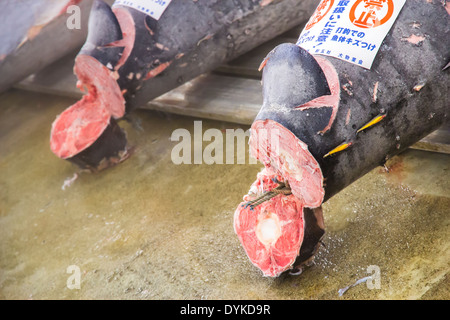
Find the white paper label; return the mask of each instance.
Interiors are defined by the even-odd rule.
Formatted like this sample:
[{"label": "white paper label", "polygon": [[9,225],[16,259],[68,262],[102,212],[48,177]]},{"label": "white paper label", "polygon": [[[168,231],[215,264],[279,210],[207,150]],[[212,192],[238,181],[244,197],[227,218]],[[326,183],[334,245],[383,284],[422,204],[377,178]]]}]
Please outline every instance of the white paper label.
[{"label": "white paper label", "polygon": [[140,11],[148,15],[157,20],[159,20],[162,15],[172,0],[116,0],[112,6],[120,5],[130,7]]},{"label": "white paper label", "polygon": [[356,64],[370,70],[374,59],[383,41],[396,19],[406,1],[407,0],[322,0],[302,32],[297,42],[297,44],[312,54],[318,54],[331,56]]}]

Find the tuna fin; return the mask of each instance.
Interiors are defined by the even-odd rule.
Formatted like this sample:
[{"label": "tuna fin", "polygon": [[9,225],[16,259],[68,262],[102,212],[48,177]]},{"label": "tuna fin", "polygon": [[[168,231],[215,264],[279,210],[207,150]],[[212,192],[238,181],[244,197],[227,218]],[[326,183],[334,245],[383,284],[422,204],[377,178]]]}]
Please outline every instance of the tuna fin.
[{"label": "tuna fin", "polygon": [[263,88],[264,104],[276,106],[285,106],[289,108],[295,108],[321,96],[330,95],[331,93],[326,77],[321,67],[314,57],[305,50],[300,47],[290,43],[285,43],[278,46],[270,52],[263,62]]},{"label": "tuna fin", "polygon": [[341,144],[340,145],[333,149],[323,156],[323,158],[325,158],[336,153],[343,151],[350,147],[354,143],[350,142],[345,142]]},{"label": "tuna fin", "polygon": [[378,115],[363,126],[359,129],[357,130],[357,134],[358,133],[370,127],[371,127],[376,124],[383,120],[386,116],[386,114],[380,114]]}]

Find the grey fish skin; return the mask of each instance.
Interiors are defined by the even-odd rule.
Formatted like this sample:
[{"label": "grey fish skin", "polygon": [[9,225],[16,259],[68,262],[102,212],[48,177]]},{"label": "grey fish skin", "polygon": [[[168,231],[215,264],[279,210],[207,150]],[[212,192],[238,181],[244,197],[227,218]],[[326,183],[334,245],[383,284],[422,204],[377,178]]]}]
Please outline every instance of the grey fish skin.
[{"label": "grey fish skin", "polygon": [[[64,1],[50,0],[1,0],[0,5],[0,92],[6,90],[29,75],[37,72],[81,46],[85,40],[87,32],[87,23],[92,0],[68,0]],[[80,29],[67,29],[67,20],[72,16],[65,11],[71,4],[76,4],[80,9]]]},{"label": "grey fish skin", "polygon": [[[263,83],[264,103],[255,121],[274,120],[290,130],[300,140],[307,144],[309,150],[321,167],[324,179],[325,201],[363,175],[427,135],[448,120],[450,109],[450,77],[449,70],[442,70],[450,58],[450,17],[440,1],[429,2],[418,0],[407,0],[392,28],[385,39],[370,70],[364,69],[356,65],[331,57],[321,56],[332,63],[339,78],[339,104],[335,119],[328,131],[319,134],[330,120],[332,108],[327,107],[311,108],[302,110],[297,107],[314,98],[321,96],[329,83],[320,82],[323,89],[315,82],[315,87],[304,88],[305,79],[312,76],[306,72],[318,67],[306,51],[294,44],[283,44],[274,49],[268,56],[263,72]],[[284,100],[277,99],[277,103],[272,103],[271,86],[278,86],[286,95]],[[380,114],[385,115],[382,121],[358,133],[357,130]],[[329,156],[326,154],[344,142],[351,143],[351,147]],[[411,35],[420,33],[424,36],[424,40],[418,44],[408,40]],[[293,100],[290,91],[304,92],[304,98],[298,97]],[[296,69],[304,69],[304,73],[286,71]],[[313,76],[320,78],[322,71],[316,71]],[[284,83],[289,85],[289,90],[281,87]],[[306,66],[301,65],[306,61]]]},{"label": "grey fish skin", "polygon": [[95,30],[95,32],[88,32],[86,41],[78,54],[85,54],[93,57],[104,65],[109,65],[111,68],[118,63],[124,50],[124,48],[120,46],[110,46],[110,44],[123,39],[122,31],[116,17],[108,4],[102,1],[94,1],[90,13],[88,25],[88,30]]}]

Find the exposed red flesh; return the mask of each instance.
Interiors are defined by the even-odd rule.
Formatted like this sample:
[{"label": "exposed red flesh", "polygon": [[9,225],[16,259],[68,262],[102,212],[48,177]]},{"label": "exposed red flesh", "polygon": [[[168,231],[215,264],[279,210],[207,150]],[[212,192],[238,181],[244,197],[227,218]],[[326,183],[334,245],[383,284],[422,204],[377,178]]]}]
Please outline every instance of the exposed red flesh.
[{"label": "exposed red flesh", "polygon": [[119,118],[123,116],[125,111],[125,102],[118,85],[107,68],[95,59],[86,55],[80,55],[76,58],[74,70],[79,80],[79,86],[85,86],[88,92],[81,100],[67,109],[53,122],[50,143],[51,150],[60,158],[65,159],[73,157],[93,144],[103,132],[109,123],[111,117]]},{"label": "exposed red flesh", "polygon": [[133,18],[130,13],[126,10],[121,8],[114,8],[113,11],[118,21],[121,28],[123,39],[118,41],[113,44],[116,46],[120,46],[125,48],[122,54],[121,58],[115,67],[117,71],[121,66],[125,64],[131,53],[133,49],[135,40],[136,34],[135,24]]},{"label": "exposed red flesh", "polygon": [[260,71],[265,67],[267,63],[269,58],[267,56],[261,63],[258,69],[258,71]]},{"label": "exposed red flesh", "polygon": [[325,106],[328,106],[332,108],[332,113],[328,124],[320,133],[324,133],[330,129],[336,117],[339,105],[340,99],[340,92],[339,77],[337,71],[329,60],[320,56],[315,56],[316,60],[321,67],[324,73],[331,92],[331,94],[327,95],[321,96],[306,103],[296,108],[303,110],[311,108],[321,108]]},{"label": "exposed red flesh", "polygon": [[[324,197],[323,176],[319,165],[309,151],[307,145],[301,141],[290,131],[280,124],[272,120],[259,120],[254,122],[251,128],[250,146],[253,156],[262,162],[266,166],[258,175],[256,181],[252,184],[249,194],[244,197],[244,202],[239,205],[234,216],[234,229],[250,260],[267,276],[275,277],[292,267],[296,259],[299,255],[304,233],[304,226],[303,207],[317,208],[321,205]],[[261,195],[265,191],[270,191],[278,186],[274,179],[283,182],[288,182],[292,192],[292,195],[278,195],[271,199],[258,205],[252,210],[250,206],[245,206],[247,202]]]},{"label": "exposed red flesh", "polygon": [[154,68],[149,71],[144,79],[144,80],[148,80],[149,79],[155,77],[162,72],[168,67],[170,66],[171,62],[170,60],[170,62],[166,62],[161,64],[157,67]]},{"label": "exposed red flesh", "polygon": [[279,181],[288,181],[294,196],[298,198],[305,207],[314,208],[318,207],[322,204],[324,196],[323,180],[323,176],[319,165],[315,159],[308,150],[307,145],[300,140],[290,131],[280,124],[272,120],[258,120],[253,123],[251,129],[251,135],[249,143],[253,156],[280,177]]},{"label": "exposed red flesh", "polygon": [[63,159],[70,158],[87,148],[94,143],[103,132],[109,123],[111,117],[109,112],[104,108],[98,108],[92,94],[84,96],[82,100],[65,110],[54,122],[52,128],[50,146],[52,151],[59,157]]},{"label": "exposed red flesh", "polygon": [[74,71],[81,83],[86,86],[91,93],[93,87],[95,91],[94,97],[97,101],[99,107],[104,106],[111,114],[115,118],[122,118],[125,112],[125,101],[122,95],[121,90],[114,77],[113,73],[94,58],[87,55],[78,55],[75,61]]},{"label": "exposed red flesh", "polygon": [[267,276],[274,277],[278,276],[283,272],[291,268],[299,253],[303,239],[304,231],[303,206],[300,200],[293,195],[279,195],[257,206],[253,210],[249,207],[245,207],[246,202],[253,199],[258,196],[264,191],[269,191],[278,185],[271,180],[278,176],[269,169],[265,167],[258,175],[257,179],[253,184],[248,195],[244,196],[244,202],[241,203],[235,212],[234,219],[234,229],[246,252],[252,263],[256,266]]}]

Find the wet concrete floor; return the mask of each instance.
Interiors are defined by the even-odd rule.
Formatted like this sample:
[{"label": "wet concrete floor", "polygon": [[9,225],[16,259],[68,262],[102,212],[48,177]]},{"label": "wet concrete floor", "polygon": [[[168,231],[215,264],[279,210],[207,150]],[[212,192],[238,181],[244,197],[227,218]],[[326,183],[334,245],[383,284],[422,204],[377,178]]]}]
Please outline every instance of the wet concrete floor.
[{"label": "wet concrete floor", "polygon": [[[0,299],[450,299],[450,226],[450,155],[410,150],[388,161],[389,173],[381,167],[375,169],[324,204],[324,217],[327,232],[314,264],[299,276],[285,275],[275,279],[264,277],[248,260],[233,230],[234,211],[261,168],[261,164],[175,165],[171,159],[171,150],[177,143],[169,140],[174,129],[184,128],[192,132],[195,119],[147,111],[138,111],[120,124],[127,131],[130,144],[135,146],[134,155],[120,165],[96,174],[80,173],[71,185],[62,186],[78,171],[73,165],[54,156],[49,149],[50,124],[60,112],[73,103],[72,99],[15,90],[0,95]],[[224,129],[248,128],[240,125],[204,120],[203,130],[210,128]],[[378,278],[354,286],[340,296],[338,291],[370,275]],[[79,269],[81,282],[78,289],[70,286]],[[68,272],[68,266],[75,266],[75,273]]]}]

